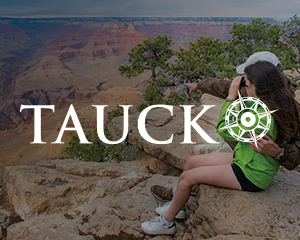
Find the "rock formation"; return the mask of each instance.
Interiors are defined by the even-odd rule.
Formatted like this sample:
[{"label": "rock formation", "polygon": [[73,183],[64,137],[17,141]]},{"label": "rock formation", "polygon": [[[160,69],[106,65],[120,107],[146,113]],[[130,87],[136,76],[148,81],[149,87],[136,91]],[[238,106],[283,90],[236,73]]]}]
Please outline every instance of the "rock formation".
[{"label": "rock formation", "polygon": [[[120,76],[118,66],[125,63],[131,48],[141,42],[147,37],[153,37],[164,34],[172,36],[172,48],[178,50],[178,46],[187,47],[189,41],[195,41],[200,35],[227,40],[231,37],[228,32],[234,23],[249,23],[251,18],[76,18],[54,19],[20,19],[0,18],[0,131],[6,131],[0,137],[0,151],[6,154],[0,156],[0,178],[1,180],[4,165],[15,163],[36,162],[42,159],[49,159],[57,157],[62,148],[51,152],[52,146],[39,157],[35,153],[40,151],[29,146],[32,138],[33,111],[20,111],[20,104],[52,104],[56,106],[56,112],[61,109],[66,110],[71,103],[75,105],[77,110],[82,107],[84,112],[94,99],[98,104],[109,105],[108,111],[118,104],[136,104],[144,90],[140,83],[150,78],[147,73],[139,77],[130,79]],[[85,120],[93,115],[86,116],[83,122],[85,131],[95,127],[94,120]],[[43,114],[43,120],[50,119],[58,124],[63,121],[63,117],[53,118],[46,110]],[[56,134],[56,132],[49,133],[48,124],[42,127],[43,136],[48,136]],[[274,23],[273,19],[265,19],[266,21]],[[116,95],[121,92],[121,99]],[[18,150],[11,148],[16,145]],[[15,142],[11,141],[14,135]]]},{"label": "rock formation", "polygon": [[[32,121],[32,112],[26,111],[19,113],[20,104],[55,104],[57,117],[50,115],[43,119],[44,125],[43,139],[49,142],[54,141],[65,115],[64,108],[73,102],[84,126],[92,129],[95,125],[95,118],[89,118],[95,113],[91,107],[86,107],[92,103],[104,105],[135,104],[141,100],[140,91],[132,87],[145,79],[146,75],[129,81],[119,76],[117,67],[125,62],[127,54],[131,48],[147,37],[155,37],[159,34],[172,35],[175,49],[197,39],[200,35],[217,37],[224,41],[229,38],[228,31],[237,19],[167,19],[163,18],[141,19],[122,18],[118,19],[83,19],[55,20],[43,21],[26,19],[12,20],[3,18],[0,22],[0,130],[17,129],[10,132],[6,131],[1,133],[0,177],[6,164],[18,165],[5,168],[4,184],[0,186],[0,239],[132,239],[170,239],[162,236],[152,237],[144,235],[140,228],[141,222],[155,217],[154,208],[158,205],[150,193],[150,187],[155,184],[171,187],[176,185],[178,177],[165,176],[175,167],[181,170],[184,160],[191,152],[191,146],[179,144],[183,139],[183,111],[175,106],[173,116],[163,109],[152,110],[148,115],[146,127],[150,135],[159,140],[165,140],[174,135],[173,143],[168,145],[158,145],[150,144],[141,137],[136,128],[138,113],[130,116],[130,130],[126,143],[140,149],[140,158],[136,161],[118,163],[114,161],[102,163],[85,163],[73,159],[63,160],[44,160],[33,166],[21,166],[16,160],[32,163],[41,158],[50,159],[58,155],[64,146],[57,147],[46,145],[36,147],[29,144],[32,140],[33,126],[27,124]],[[282,169],[268,190],[257,194],[245,193],[201,185],[196,198],[191,198],[188,204],[188,219],[178,223],[178,232],[173,239],[177,240],[182,239],[186,240],[203,238],[215,240],[220,239],[299,239],[299,171],[288,172]],[[216,117],[223,101],[204,94],[200,104],[215,102],[217,106],[206,113],[197,123],[208,133],[215,133]],[[116,139],[121,137],[123,118],[113,119],[109,128]],[[193,118],[201,111],[201,106],[193,109]],[[240,19],[246,23],[251,19]],[[43,117],[48,114],[43,111]]]},{"label": "rock formation", "polygon": [[[81,162],[74,159],[41,161],[34,166],[13,166],[5,168],[4,184],[6,188],[0,188],[0,199],[4,201],[0,206],[0,237],[9,240],[56,239],[120,239],[141,240],[146,239],[163,240],[171,238],[164,236],[146,236],[139,227],[142,222],[156,217],[154,210],[157,204],[150,192],[150,187],[156,184],[171,187],[176,186],[178,177],[166,176],[170,164],[182,169],[182,164],[188,153],[189,148],[179,144],[182,131],[182,110],[176,107],[173,118],[162,109],[152,110],[147,119],[147,128],[150,135],[163,139],[173,133],[176,140],[172,147],[146,144],[134,130],[135,122],[130,122],[130,134],[127,141],[142,150],[138,161],[122,162],[111,161],[102,163],[88,162]],[[300,194],[299,171],[288,171],[281,168],[269,188],[261,193],[252,193],[226,189],[205,185],[199,185],[196,197],[191,197],[187,205],[188,216],[186,220],[177,222],[178,231],[172,239],[177,240],[207,239],[214,240],[228,240],[299,239],[299,217],[300,211],[299,204]],[[213,127],[216,123],[213,112],[207,112],[200,122],[205,130],[213,132]],[[205,94],[202,99],[202,104],[213,101],[216,105],[215,112],[224,101]],[[116,119],[109,128],[116,130],[112,133],[118,138],[121,129],[117,127],[120,119]],[[194,115],[200,111],[196,107]],[[133,115],[131,120],[137,117]]]},{"label": "rock formation", "polygon": [[[80,162],[73,159],[67,160],[55,160],[41,161],[35,166],[7,167],[4,179],[10,200],[16,212],[22,219],[6,228],[9,212],[4,209],[0,210],[0,216],[2,231],[7,240],[40,239],[152,239],[160,240],[169,239],[163,236],[152,237],[144,235],[140,228],[141,222],[157,217],[154,211],[157,204],[150,192],[151,185],[157,184],[169,187],[175,186],[178,178],[150,173],[144,166],[137,162],[127,162],[117,163],[113,161],[104,163]],[[177,221],[178,232],[173,239],[177,240],[210,239],[299,239],[299,210],[300,187],[298,179],[300,173],[296,171],[289,172],[282,169],[277,175],[272,184],[266,191],[259,193],[250,193],[224,189],[205,185],[199,185],[197,197],[192,197],[187,205],[188,217],[185,221]]]},{"label": "rock formation", "polygon": [[[127,60],[127,54],[131,48],[144,40],[147,36],[136,31],[132,25],[128,26],[121,22],[113,21],[108,23],[100,22],[87,25],[79,22],[55,21],[36,21],[34,26],[39,26],[38,30],[31,26],[32,22],[24,20],[13,22],[6,20],[4,25],[0,23],[0,32],[4,34],[0,41],[1,50],[0,63],[0,98],[1,102],[0,109],[0,130],[14,129],[23,123],[29,123],[32,119],[32,113],[27,115],[18,111],[20,104],[54,104],[58,108],[63,108],[71,102],[78,100],[91,100],[92,96],[100,91],[96,88],[100,83],[105,84],[109,80],[106,89],[117,85],[121,86],[125,85],[130,86],[135,86],[138,80],[134,80],[129,83],[120,76],[116,68]],[[14,44],[10,43],[14,38]]]},{"label": "rock formation", "polygon": [[[92,95],[97,93],[96,88],[100,82],[107,84],[106,88],[118,85],[135,86],[141,79],[133,81],[129,84],[119,75],[117,67],[125,62],[132,47],[140,43],[147,37],[153,38],[159,35],[166,34],[172,36],[173,48],[186,47],[200,36],[213,37],[218,38],[223,41],[231,38],[229,31],[235,23],[249,23],[251,18],[113,18],[68,18],[64,19],[51,19],[45,20],[35,19],[0,19],[0,119],[0,130],[14,129],[21,124],[30,120],[32,115],[27,116],[22,114],[18,114],[14,106],[22,104],[42,104],[45,100],[62,107],[61,100],[66,101],[69,96],[65,94],[69,88],[75,88],[80,95],[87,95],[86,91],[90,91]],[[16,114],[12,116],[10,110],[15,110]],[[269,22],[276,23],[271,19],[264,19]],[[28,93],[32,91],[38,91],[33,95]],[[61,94],[64,99],[58,99]],[[47,91],[47,95],[42,92]]]},{"label": "rock formation", "polygon": [[160,184],[164,183],[168,186],[175,186],[177,178],[150,174],[146,167],[138,163],[128,162],[123,162],[119,164],[115,162],[95,163],[87,163],[71,160],[62,160],[42,161],[35,166],[13,167],[8,167],[5,176],[5,181],[10,199],[16,211],[24,221],[10,226],[7,230],[7,239],[42,239],[46,237],[54,239],[101,239],[102,237],[115,236],[126,239],[144,239],[140,229],[140,221],[154,217],[153,210],[157,205],[150,192],[150,187],[154,184]]},{"label": "rock formation", "polygon": [[[183,142],[184,130],[184,112],[178,107],[174,107],[173,116],[171,116],[168,110],[161,108],[154,109],[149,112],[146,119],[146,128],[150,136],[159,141],[168,140],[173,133],[173,140],[171,144],[163,145],[152,144],[142,138],[137,128],[137,124],[139,113],[133,114],[129,116],[129,132],[126,143],[146,152],[150,155],[178,168],[183,168],[183,162],[190,153],[192,149],[192,146],[187,144],[179,144]],[[224,100],[220,99],[208,94],[204,94],[201,99],[200,105],[192,110],[192,119],[196,117],[200,112],[205,104],[210,105],[214,104],[216,106],[207,111],[197,122],[199,126],[201,126],[206,133],[215,133],[216,131],[217,117]],[[123,134],[123,117],[119,117],[113,119],[108,126],[109,130],[115,139],[120,139]],[[194,130],[192,135],[196,134]]]}]

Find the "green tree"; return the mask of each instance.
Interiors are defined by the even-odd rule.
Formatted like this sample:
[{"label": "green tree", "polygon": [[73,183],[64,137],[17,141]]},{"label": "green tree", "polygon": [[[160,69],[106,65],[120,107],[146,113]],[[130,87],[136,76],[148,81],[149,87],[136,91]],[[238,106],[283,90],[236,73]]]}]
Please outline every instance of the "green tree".
[{"label": "green tree", "polygon": [[159,71],[163,72],[169,65],[167,61],[173,56],[173,50],[170,49],[172,41],[167,35],[157,36],[157,37],[153,39],[149,38],[143,41],[143,44],[139,44],[131,49],[130,53],[128,53],[129,58],[127,63],[120,65],[118,69],[121,75],[124,75],[129,78],[138,76],[139,75],[147,70],[151,70],[151,76],[149,80],[150,83],[154,81],[157,77]]},{"label": "green tree", "polygon": [[164,95],[160,87],[160,85],[154,82],[152,83],[150,83],[146,89],[144,94],[144,98],[149,104],[150,105],[160,104],[164,103],[163,96],[164,98]]},{"label": "green tree", "polygon": [[141,111],[145,109],[147,107],[151,105],[160,104],[164,104],[166,103],[164,99],[164,94],[162,90],[161,84],[163,84],[160,80],[160,79],[157,80],[149,84],[145,90],[144,95],[144,100],[146,101],[138,105],[136,109],[139,111]]},{"label": "green tree", "polygon": [[180,47],[178,52],[176,52],[177,59],[176,59],[174,64],[171,65],[170,70],[170,74],[175,80],[177,84],[184,83],[195,82],[202,78],[213,77],[230,77],[233,67],[229,61],[227,61],[225,43],[211,37],[205,38],[207,37],[199,36],[201,37],[194,42],[190,42],[188,49],[184,49]]},{"label": "green tree", "polygon": [[[136,159],[138,154],[138,150],[132,146],[128,145],[121,144],[106,144],[102,142],[99,138],[97,134],[97,129],[95,129],[92,134],[86,131],[85,135],[89,142],[93,144],[80,144],[80,140],[78,135],[73,135],[66,148],[64,154],[59,158],[63,159],[70,158],[72,159],[75,158],[81,161],[89,161],[102,162],[113,159],[117,160],[118,162],[123,161],[131,161]],[[108,116],[109,122],[114,118],[123,115],[123,108],[118,106],[117,109],[108,112]],[[107,128],[108,122],[104,129],[106,137],[110,140],[112,140],[112,137],[109,133]]]},{"label": "green tree", "polygon": [[[89,133],[85,133],[85,134],[87,138],[93,144],[80,144],[80,140],[77,134],[72,136],[70,142],[69,140],[69,145],[65,150],[65,155],[60,157],[63,158],[77,158],[82,161],[90,161],[101,162],[105,161],[108,156],[108,152],[106,150],[106,146]],[[96,133],[95,131],[94,134]]]},{"label": "green tree", "polygon": [[288,47],[290,51],[286,51],[285,54],[285,59],[284,66],[287,68],[294,68],[300,73],[299,68],[298,70],[300,63],[300,18],[296,15],[295,15],[283,23],[281,30],[281,34],[282,38],[281,41]]},{"label": "green tree", "polygon": [[278,56],[282,56],[283,52],[283,45],[280,40],[281,30],[277,24],[273,25],[265,21],[260,18],[254,18],[250,23],[246,25],[239,23],[235,23],[231,31],[230,32],[232,36],[232,40],[228,41],[227,46],[228,56],[231,61],[234,65],[237,65],[244,61],[251,55],[256,52],[261,51],[268,51],[272,52]]}]

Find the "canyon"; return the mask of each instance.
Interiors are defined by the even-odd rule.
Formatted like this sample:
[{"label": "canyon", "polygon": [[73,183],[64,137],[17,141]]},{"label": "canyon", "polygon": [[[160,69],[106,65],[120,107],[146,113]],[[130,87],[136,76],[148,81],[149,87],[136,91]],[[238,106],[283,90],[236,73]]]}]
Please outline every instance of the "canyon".
[{"label": "canyon", "polygon": [[[65,18],[31,19],[0,18],[0,149],[2,153],[0,160],[0,176],[3,175],[3,166],[34,163],[42,159],[58,158],[66,145],[54,146],[35,146],[29,145],[33,138],[33,111],[20,111],[21,104],[28,105],[55,105],[56,111],[55,117],[48,110],[42,111],[43,120],[42,129],[43,140],[49,142],[54,141],[60,129],[68,108],[72,103],[76,109],[85,129],[92,130],[97,126],[91,104],[108,105],[107,111],[114,110],[118,104],[130,104],[135,106],[143,100],[143,94],[145,87],[142,82],[148,79],[150,75],[146,73],[138,77],[129,79],[120,75],[117,69],[119,65],[124,64],[127,60],[127,54],[131,48],[149,37],[165,34],[172,36],[172,48],[176,50],[180,46],[186,48],[190,41],[195,41],[199,36],[214,37],[224,41],[231,38],[229,31],[235,23],[249,23],[252,18],[139,18]],[[66,133],[64,137],[67,143],[71,134]],[[263,19],[269,22],[276,23],[274,19]]]},{"label": "canyon", "polygon": [[[171,238],[167,236],[150,236],[145,234],[140,227],[142,222],[158,217],[154,210],[159,204],[151,194],[151,186],[160,185],[170,188],[176,186],[180,171],[174,171],[174,167],[183,170],[184,159],[189,155],[192,145],[179,145],[184,137],[182,124],[178,124],[184,117],[184,112],[177,106],[172,117],[166,109],[155,109],[147,114],[147,128],[150,134],[159,138],[174,134],[174,142],[165,146],[149,143],[141,137],[133,123],[138,119],[139,113],[130,115],[129,135],[125,142],[139,149],[139,155],[136,161],[123,161],[119,163],[113,160],[100,163],[92,162],[85,162],[74,159],[63,159],[43,160],[32,166],[9,166],[5,168],[4,187],[0,186],[0,237],[7,240],[58,239],[74,239],[91,240],[95,239],[134,240],[165,240]],[[300,168],[290,171],[281,167],[271,185],[264,191],[256,193],[222,188],[201,184],[197,186],[196,196],[191,196],[186,206],[187,210],[187,219],[176,221],[178,231],[171,239],[177,240],[209,239],[214,240],[239,240],[288,239],[293,240],[299,238],[299,199],[300,195],[299,180]],[[199,122],[209,134],[213,134],[216,128],[217,120],[215,116],[220,110],[224,100],[204,93],[201,99],[201,105],[212,103],[217,107],[202,115]],[[112,135],[117,139],[122,135],[122,117],[117,117],[112,120],[108,127]],[[192,110],[192,116],[196,115],[202,107],[198,107]],[[199,146],[205,149],[207,144],[200,144]]]},{"label": "canyon", "polygon": [[[166,34],[172,36],[173,48],[187,47],[190,41],[194,41],[200,36],[219,38],[221,40],[227,40],[231,37],[229,32],[234,23],[249,23],[252,19],[234,18],[103,18],[47,19],[0,19],[0,92],[1,104],[0,109],[1,117],[0,130],[4,130],[16,128],[22,123],[31,122],[32,114],[18,114],[16,108],[20,103],[39,104],[54,104],[61,109],[74,100],[90,100],[99,92],[115,86],[135,86],[141,79],[127,79],[119,75],[117,67],[127,61],[127,53],[136,45],[148,37],[153,38],[159,35]],[[266,19],[270,22],[276,22],[271,19]]]},{"label": "canyon", "polygon": [[[140,223],[156,217],[154,210],[158,204],[150,193],[151,185],[175,186],[186,157],[190,154],[193,147],[189,144],[180,144],[184,138],[184,113],[180,107],[174,107],[173,117],[167,109],[153,109],[147,114],[146,125],[149,135],[161,141],[173,136],[172,144],[160,145],[151,143],[142,138],[136,126],[140,113],[129,114],[129,131],[124,143],[137,149],[139,155],[135,161],[126,161],[119,163],[114,160],[101,163],[80,161],[75,159],[57,159],[63,152],[73,132],[65,131],[62,137],[63,144],[52,145],[62,128],[69,106],[73,105],[84,130],[94,130],[97,124],[96,112],[92,105],[108,105],[106,112],[115,109],[119,104],[136,106],[142,101],[145,87],[142,83],[150,77],[149,73],[130,79],[120,76],[117,67],[127,61],[127,54],[132,47],[149,37],[165,34],[172,36],[172,48],[176,50],[179,46],[187,48],[189,41],[195,41],[200,35],[218,38],[223,41],[230,39],[229,31],[235,23],[248,23],[252,20],[248,18],[80,18],[24,19],[0,18],[0,180],[0,230],[0,239],[127,239],[136,240],[147,239],[164,240],[169,238],[164,236],[149,237],[141,231]],[[261,239],[299,239],[299,177],[300,167],[291,172],[281,168],[270,187],[261,193],[251,193],[219,188],[203,184],[199,185],[196,196],[191,197],[187,205],[187,220],[177,222],[178,233],[172,238],[176,240],[209,239],[213,240],[240,239],[250,240]],[[218,115],[224,100],[204,93],[199,104],[216,106],[203,114],[197,122],[209,134],[215,133]],[[41,139],[48,144],[30,144],[34,138],[34,119],[33,110],[19,111],[22,105],[55,105],[55,113],[46,109],[41,112]],[[123,136],[123,117],[116,117],[109,123],[108,129],[115,141]],[[203,110],[200,105],[190,110],[193,119]],[[296,91],[296,99],[300,103],[300,90]],[[200,145],[201,150],[207,150],[205,144]],[[274,24],[274,19],[264,19]]]}]

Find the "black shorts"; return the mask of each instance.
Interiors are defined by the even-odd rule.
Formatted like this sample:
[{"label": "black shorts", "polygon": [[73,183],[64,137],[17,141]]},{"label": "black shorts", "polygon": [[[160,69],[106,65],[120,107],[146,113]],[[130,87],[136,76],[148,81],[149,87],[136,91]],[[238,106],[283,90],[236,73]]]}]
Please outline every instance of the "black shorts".
[{"label": "black shorts", "polygon": [[232,164],[231,164],[233,171],[242,188],[243,191],[254,192],[264,191],[260,188],[255,185],[249,180],[246,178],[243,172],[240,168],[239,166],[234,163]]}]

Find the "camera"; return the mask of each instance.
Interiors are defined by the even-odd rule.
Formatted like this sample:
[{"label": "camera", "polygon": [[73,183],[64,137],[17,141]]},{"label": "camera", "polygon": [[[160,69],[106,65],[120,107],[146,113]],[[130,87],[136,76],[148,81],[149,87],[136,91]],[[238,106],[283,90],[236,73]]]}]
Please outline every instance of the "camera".
[{"label": "camera", "polygon": [[240,82],[240,87],[238,88],[242,89],[241,88],[246,86],[245,76],[242,76],[241,83]]}]

